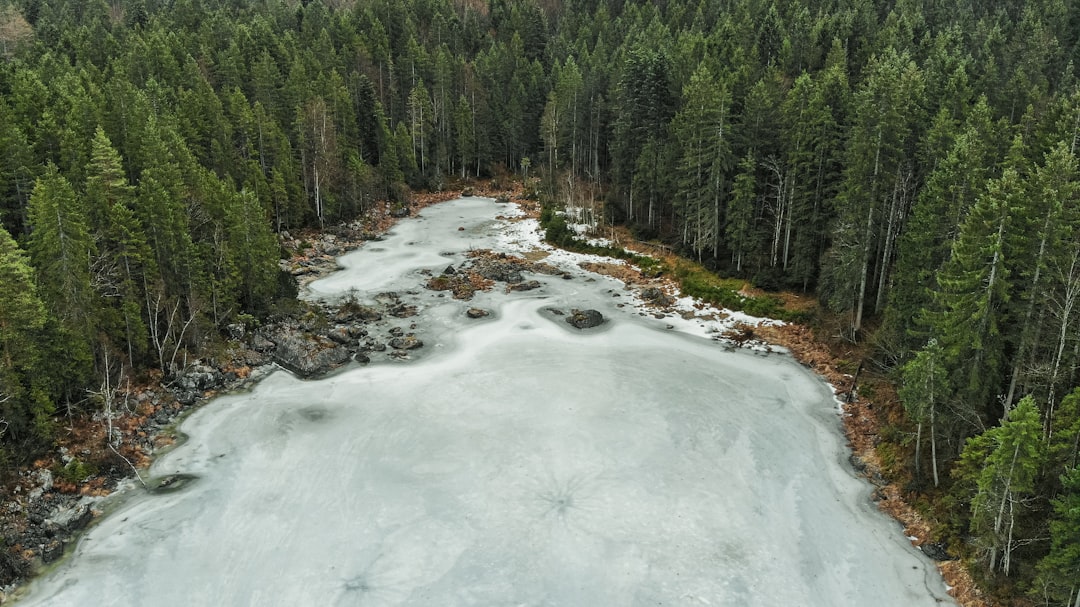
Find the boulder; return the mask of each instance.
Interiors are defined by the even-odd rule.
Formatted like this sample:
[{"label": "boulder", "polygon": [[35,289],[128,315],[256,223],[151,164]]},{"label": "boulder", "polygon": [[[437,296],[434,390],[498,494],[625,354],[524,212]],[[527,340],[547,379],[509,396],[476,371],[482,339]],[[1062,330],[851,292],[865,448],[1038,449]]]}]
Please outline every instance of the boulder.
[{"label": "boulder", "polygon": [[944,543],[925,543],[918,547],[928,557],[936,561],[948,561],[953,560],[956,558],[949,554]]},{"label": "boulder", "polygon": [[396,350],[410,350],[417,349],[423,346],[423,342],[414,336],[408,335],[410,336],[396,337],[390,341],[390,346]]},{"label": "boulder", "polygon": [[488,316],[489,312],[486,310],[479,308],[471,308],[467,310],[466,314],[469,318],[476,319]]},{"label": "boulder", "polygon": [[580,310],[574,309],[566,319],[566,322],[579,329],[585,329],[598,326],[604,322],[602,314],[595,310]]},{"label": "boulder", "polygon": [[382,314],[374,308],[369,306],[358,306],[357,317],[365,321],[377,321],[382,319]]},{"label": "boulder", "polygon": [[443,271],[442,273],[445,275],[452,275],[457,273],[456,269],[452,265],[448,265]]},{"label": "boulder", "polygon": [[52,522],[65,529],[70,532],[74,532],[84,529],[90,522],[93,518],[93,512],[89,504],[78,505],[77,504],[69,509],[60,511],[52,517]]},{"label": "boulder", "polygon": [[350,355],[348,348],[326,337],[304,332],[294,328],[287,327],[268,337],[277,344],[273,356],[275,362],[302,377],[311,377],[325,374],[334,368],[349,361]]},{"label": "boulder", "polygon": [[327,335],[332,341],[344,345],[348,345],[354,341],[349,329],[345,327],[335,327],[328,332]]},{"label": "boulder", "polygon": [[395,208],[390,211],[390,216],[394,218],[404,218],[410,216],[410,209],[406,206],[400,206]]},{"label": "boulder", "polygon": [[512,284],[507,288],[511,291],[526,291],[535,289],[540,287],[541,285],[538,281],[534,280],[522,282]]},{"label": "boulder", "polygon": [[258,352],[263,353],[270,352],[275,348],[275,344],[260,333],[255,335],[252,341],[252,349]]},{"label": "boulder", "polygon": [[661,289],[654,287],[649,287],[644,289],[640,292],[640,296],[646,303],[660,307],[668,307],[674,304],[675,300]]}]

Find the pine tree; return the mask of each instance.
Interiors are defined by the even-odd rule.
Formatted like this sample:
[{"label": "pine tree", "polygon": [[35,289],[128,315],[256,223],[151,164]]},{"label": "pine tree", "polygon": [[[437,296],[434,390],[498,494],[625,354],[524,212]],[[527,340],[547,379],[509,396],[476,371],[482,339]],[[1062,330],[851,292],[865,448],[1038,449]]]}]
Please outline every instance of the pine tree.
[{"label": "pine tree", "polygon": [[1017,522],[1023,513],[1026,499],[1032,496],[1041,466],[1045,460],[1045,451],[1042,439],[1042,425],[1038,408],[1032,398],[1025,397],[1010,411],[1009,416],[1000,426],[990,429],[979,436],[968,440],[961,458],[959,472],[974,475],[976,492],[971,504],[971,528],[980,557],[988,572],[993,573],[999,570],[1006,575],[1010,573],[1013,550],[1026,538],[1018,536]]},{"label": "pine tree", "polygon": [[1050,551],[1037,565],[1038,574],[1031,592],[1033,597],[1048,604],[1064,607],[1080,607],[1080,467],[1073,466],[1061,478],[1062,492],[1052,503],[1054,513],[1049,524],[1051,542]]},{"label": "pine tree", "polygon": [[948,262],[939,276],[940,291],[937,295],[937,304],[942,312],[932,319],[935,335],[939,336],[951,380],[950,395],[967,413],[965,422],[972,427],[978,427],[978,419],[990,417],[996,406],[1005,354],[1005,344],[1002,332],[1005,309],[1011,297],[1010,266],[1014,250],[1011,241],[1014,216],[1028,194],[1016,169],[1008,168],[1000,178],[991,182],[985,194],[978,199],[962,225]]},{"label": "pine tree", "polygon": [[0,464],[8,463],[10,453],[3,443],[19,442],[25,444],[30,438],[47,438],[49,416],[52,412],[52,405],[35,384],[35,379],[48,371],[40,367],[36,333],[46,323],[46,309],[37,295],[33,270],[25,254],[7,231],[0,225],[0,284],[5,285],[0,291],[0,442]]},{"label": "pine tree", "polygon": [[855,117],[848,142],[843,184],[836,199],[837,222],[833,232],[833,252],[826,257],[829,266],[824,271],[829,302],[835,311],[852,313],[852,333],[857,336],[870,298],[875,300],[874,311],[882,311],[887,294],[887,286],[897,238],[904,222],[914,189],[911,184],[914,127],[917,123],[924,89],[921,73],[909,56],[890,49],[870,62],[864,82],[855,95],[854,107]]},{"label": "pine tree", "polygon": [[676,167],[677,193],[676,210],[680,224],[682,244],[689,246],[700,260],[705,251],[717,256],[721,239],[722,217],[729,172],[733,164],[730,136],[729,114],[731,110],[731,95],[725,82],[714,76],[709,68],[701,65],[683,90],[684,105],[673,121],[673,135],[682,145],[681,155]]},{"label": "pine tree", "polygon": [[53,339],[46,348],[55,348],[55,353],[64,352],[63,364],[58,365],[51,377],[60,393],[70,397],[80,390],[91,373],[93,362],[93,341],[96,336],[98,319],[95,312],[100,306],[93,284],[92,262],[97,258],[96,251],[81,203],[65,177],[57,172],[55,165],[50,164],[36,184],[30,197],[29,215],[31,231],[27,243],[31,261],[37,270],[38,292],[56,325]]}]

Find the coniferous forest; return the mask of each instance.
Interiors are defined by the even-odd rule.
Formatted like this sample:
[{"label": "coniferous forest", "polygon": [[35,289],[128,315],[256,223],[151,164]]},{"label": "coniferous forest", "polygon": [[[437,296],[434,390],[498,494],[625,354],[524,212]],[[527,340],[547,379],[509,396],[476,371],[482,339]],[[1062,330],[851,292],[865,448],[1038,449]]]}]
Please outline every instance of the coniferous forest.
[{"label": "coniferous forest", "polygon": [[259,322],[296,288],[279,268],[279,232],[352,220],[380,199],[406,203],[410,192],[512,173],[532,177],[549,205],[568,208],[587,223],[628,226],[638,238],[660,240],[722,275],[742,278],[759,287],[816,294],[846,340],[872,344],[874,360],[897,382],[907,419],[894,441],[909,452],[914,495],[927,496],[943,523],[941,538],[1003,599],[1072,607],[1080,605],[1080,171],[1080,4],[1066,0],[1015,2],[960,0],[724,0],[635,2],[627,0],[0,0],[0,454],[7,469],[49,448],[62,413],[99,406],[85,394],[117,369],[175,375],[187,354],[211,346],[229,324]]}]

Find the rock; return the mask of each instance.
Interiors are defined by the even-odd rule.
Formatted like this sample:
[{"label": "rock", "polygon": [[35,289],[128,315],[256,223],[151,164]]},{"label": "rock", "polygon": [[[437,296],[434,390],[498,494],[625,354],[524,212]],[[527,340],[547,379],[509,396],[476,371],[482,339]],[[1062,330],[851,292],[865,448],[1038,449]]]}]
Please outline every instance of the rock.
[{"label": "rock", "polygon": [[479,308],[471,308],[467,310],[466,314],[469,318],[476,319],[488,316],[489,312],[486,310]]},{"label": "rock", "polygon": [[956,558],[949,554],[944,543],[925,543],[918,547],[928,557],[936,561],[948,561],[953,560]]},{"label": "rock", "polygon": [[403,304],[398,304],[389,310],[390,315],[399,318],[406,318],[414,316],[417,314],[417,307],[415,306]]},{"label": "rock", "polygon": [[538,281],[534,280],[512,284],[508,287],[510,291],[526,291],[535,289],[540,287],[541,285]]},{"label": "rock", "polygon": [[521,274],[522,264],[511,261],[487,260],[477,264],[475,269],[477,273],[484,278],[495,281],[511,283],[517,283],[522,282],[523,278]]},{"label": "rock", "polygon": [[461,196],[464,197],[471,197],[475,195],[475,191],[473,187],[467,187],[462,190],[462,192]]},{"label": "rock", "polygon": [[336,327],[328,332],[327,335],[332,341],[344,345],[348,345],[353,342],[353,337],[350,333],[349,329],[345,327]]},{"label": "rock", "polygon": [[584,329],[598,326],[604,322],[603,316],[597,310],[581,310],[573,309],[570,315],[566,318],[566,322],[579,329]]},{"label": "rock", "polygon": [[410,209],[406,206],[399,206],[390,211],[390,216],[396,218],[402,218],[410,216]]},{"label": "rock", "polygon": [[380,341],[372,339],[370,339],[365,343],[364,347],[366,350],[373,351],[381,352],[386,350],[386,344]]},{"label": "rock", "polygon": [[347,328],[348,335],[352,338],[355,339],[367,336],[368,334],[367,330],[361,326],[357,325],[352,325]]},{"label": "rock", "polygon": [[448,265],[443,271],[442,273],[445,275],[452,275],[457,273],[456,269],[452,265]]},{"label": "rock", "polygon": [[260,333],[257,333],[252,340],[252,347],[255,351],[263,353],[272,351],[275,347],[275,344]]},{"label": "rock", "polygon": [[395,292],[382,292],[375,296],[374,300],[381,305],[392,305],[398,303],[400,300],[400,296]]},{"label": "rock", "polygon": [[269,338],[277,344],[272,357],[278,364],[303,377],[310,377],[324,374],[336,367],[348,362],[350,355],[348,348],[326,337],[304,332],[295,328],[287,327],[280,330]]},{"label": "rock", "polygon": [[660,307],[668,307],[674,304],[675,300],[664,292],[664,291],[656,287],[649,287],[644,289],[640,292],[640,296],[646,303]]},{"label": "rock", "polygon": [[57,560],[64,554],[64,542],[58,539],[54,539],[41,546],[41,557],[43,562],[47,564]]},{"label": "rock", "polygon": [[54,487],[54,478],[52,472],[47,468],[39,468],[34,473],[34,480],[43,492],[48,492]]},{"label": "rock", "polygon": [[357,312],[357,317],[365,321],[378,321],[382,319],[382,314],[374,308],[369,306],[359,306]]},{"label": "rock", "polygon": [[358,352],[353,356],[353,360],[359,363],[366,364],[370,362],[370,357],[366,354],[362,352]]},{"label": "rock", "polygon": [[93,518],[93,513],[88,503],[81,506],[77,504],[68,510],[61,511],[53,516],[53,522],[71,532],[78,531],[85,528]]},{"label": "rock", "polygon": [[390,347],[391,347],[397,350],[410,350],[417,349],[423,346],[423,342],[414,336],[410,336],[400,337],[396,337],[390,341]]},{"label": "rock", "polygon": [[849,462],[857,473],[862,474],[866,472],[867,468],[865,463],[862,458],[853,453],[849,457]]},{"label": "rock", "polygon": [[240,323],[234,323],[227,325],[226,329],[229,334],[230,338],[234,340],[240,340],[244,337],[246,332],[246,328],[244,324]]},{"label": "rock", "polygon": [[396,337],[400,337],[404,335],[404,330],[400,327],[392,327],[388,332],[391,336]]},{"label": "rock", "polygon": [[223,381],[221,372],[211,367],[200,364],[194,364],[186,369],[181,376],[177,379],[175,383],[180,389],[187,390],[204,391],[214,389],[220,387]]}]

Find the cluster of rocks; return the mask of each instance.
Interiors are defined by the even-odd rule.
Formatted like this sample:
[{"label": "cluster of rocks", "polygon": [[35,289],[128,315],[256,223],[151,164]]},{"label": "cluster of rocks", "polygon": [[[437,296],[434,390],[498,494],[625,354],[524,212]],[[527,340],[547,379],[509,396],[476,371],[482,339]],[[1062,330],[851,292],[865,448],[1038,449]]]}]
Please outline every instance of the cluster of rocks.
[{"label": "cluster of rocks", "polygon": [[559,275],[570,279],[570,275],[551,265],[541,262],[532,262],[523,258],[503,253],[495,253],[485,250],[471,252],[470,258],[465,264],[465,268],[486,279],[511,285],[523,283],[525,279],[522,273],[529,272],[546,275]]},{"label": "cluster of rocks", "polygon": [[[265,326],[257,331],[252,340],[252,348],[266,355],[272,361],[302,377],[309,378],[321,376],[353,360],[362,363],[370,362],[372,353],[392,350],[391,355],[401,359],[401,352],[418,349],[424,343],[412,333],[407,333],[399,326],[390,326],[392,319],[405,319],[417,315],[417,307],[403,302],[397,293],[382,293],[375,297],[375,305],[368,305],[349,300],[338,306],[325,308],[304,318],[290,318]],[[415,323],[409,323],[409,329],[415,329]]]}]

